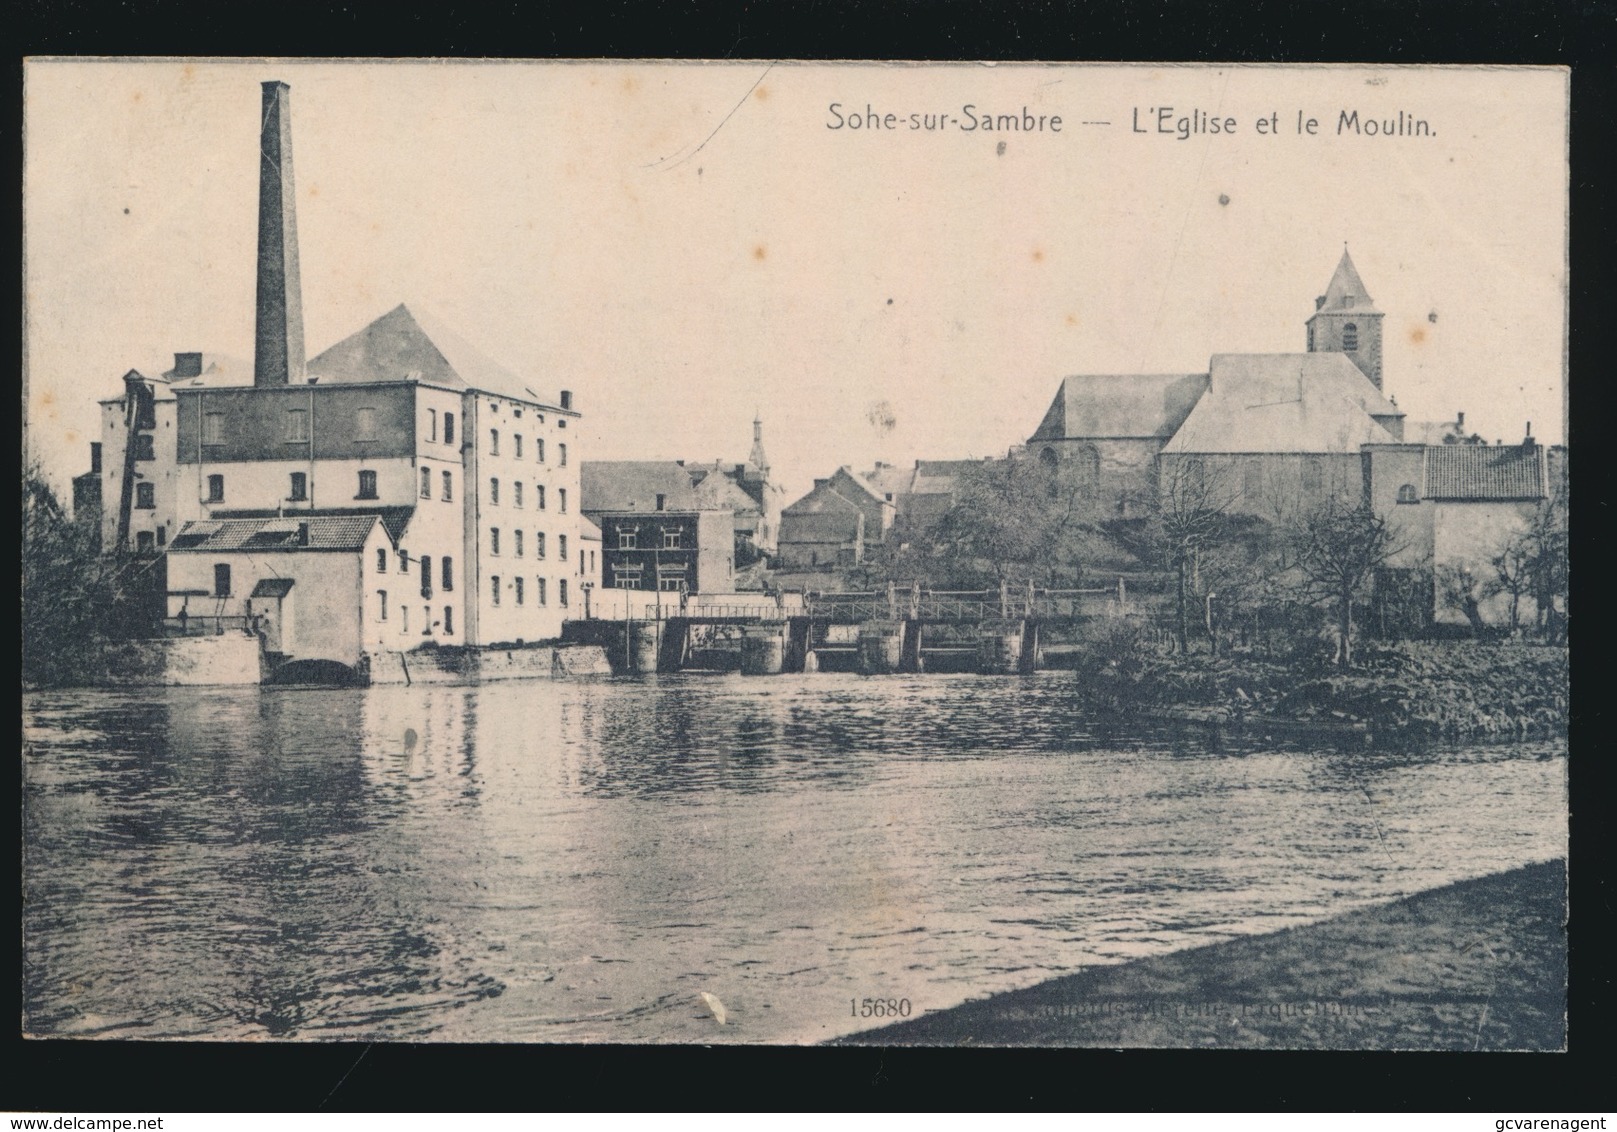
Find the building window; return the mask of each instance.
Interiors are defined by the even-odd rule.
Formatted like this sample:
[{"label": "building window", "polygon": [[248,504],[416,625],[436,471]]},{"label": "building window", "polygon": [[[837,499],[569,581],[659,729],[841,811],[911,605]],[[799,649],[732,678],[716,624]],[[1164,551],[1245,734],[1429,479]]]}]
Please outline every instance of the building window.
[{"label": "building window", "polygon": [[378,549],[376,553],[376,572],[385,574],[387,570],[387,552],[385,548],[383,549]]},{"label": "building window", "polygon": [[217,474],[207,476],[208,489],[207,502],[222,502],[224,498],[224,476]]},{"label": "building window", "polygon": [[289,501],[307,501],[307,474],[302,472],[292,472],[289,477]]},{"label": "building window", "polygon": [[231,567],[227,564],[215,564],[213,568],[214,578],[214,597],[229,597],[231,593]]},{"label": "building window", "polygon": [[567,509],[567,492],[565,488],[558,488],[558,508],[561,513],[566,513]]},{"label": "building window", "polygon": [[543,606],[547,604],[547,600],[546,579],[542,577],[536,577],[535,582],[536,605]]},{"label": "building window", "polygon": [[430,442],[436,442],[437,438],[437,409],[427,409],[428,419],[428,433],[427,440]]},{"label": "building window", "polygon": [[156,540],[157,546],[161,547],[166,545],[166,525],[161,524],[156,527]]},{"label": "building window", "polygon": [[286,411],[284,420],[283,433],[284,441],[290,443],[305,443],[309,440],[308,423],[308,415],[306,410],[296,409]]},{"label": "building window", "polygon": [[1345,352],[1355,352],[1358,347],[1358,329],[1355,323],[1348,323],[1343,326],[1342,341],[1342,347]]},{"label": "building window", "polygon": [[451,501],[453,497],[452,473],[446,470],[442,474],[442,499],[445,501]]},{"label": "building window", "polygon": [[501,578],[498,576],[491,576],[491,598],[493,606],[499,606],[501,602]]},{"label": "building window", "polygon": [[489,500],[491,505],[499,505],[499,480],[496,478],[491,478],[489,482]]},{"label": "building window", "polygon": [[451,557],[445,556],[441,559],[442,589],[446,592],[453,592],[453,561]]},{"label": "building window", "polygon": [[431,495],[431,473],[429,468],[422,467],[420,477],[420,497],[424,499],[430,499]]},{"label": "building window", "polygon": [[518,557],[522,557],[524,553],[524,533],[521,529],[513,530],[513,547],[514,555]]},{"label": "building window", "polygon": [[567,541],[567,536],[561,533],[558,537],[558,558],[562,561],[566,561],[568,556]]},{"label": "building window", "polygon": [[676,576],[661,576],[658,580],[658,590],[666,592],[678,592],[684,588],[684,582],[683,578]]},{"label": "building window", "polygon": [[423,627],[421,631],[421,636],[430,636],[432,632],[431,606],[423,606]]},{"label": "building window", "polygon": [[432,566],[432,558],[428,555],[424,555],[419,558],[420,592],[422,597],[429,598],[433,595]]},{"label": "building window", "polygon": [[377,478],[375,470],[361,470],[358,474],[358,493],[356,498],[363,499],[377,499]]},{"label": "building window", "polygon": [[388,595],[386,590],[377,590],[379,602],[379,621],[384,622],[388,620]]},{"label": "building window", "polygon": [[663,533],[663,549],[680,549],[682,540],[682,532],[676,529],[674,530],[665,530]]},{"label": "building window", "polygon": [[443,609],[443,627],[445,635],[454,635],[453,606],[445,606]]},{"label": "building window", "polygon": [[400,607],[401,621],[401,633],[409,633],[408,605],[401,603]]},{"label": "building window", "polygon": [[154,442],[153,436],[145,433],[139,433],[135,435],[136,459],[140,461],[155,461]]},{"label": "building window", "polygon": [[618,534],[618,549],[623,550],[630,550],[637,549],[638,543],[636,530],[630,529],[624,529],[620,528]]},{"label": "building window", "polygon": [[155,538],[153,532],[149,531],[141,531],[137,533],[136,543],[137,545],[137,551],[143,553],[152,553],[155,548]]},{"label": "building window", "polygon": [[455,437],[455,417],[453,413],[445,412],[443,416],[443,439],[446,444],[453,444]]},{"label": "building window", "polygon": [[568,606],[568,587],[566,579],[558,579],[558,604],[562,607]]},{"label": "building window", "polygon": [[1307,326],[1307,348],[1308,352],[1315,352],[1315,327],[1311,320]]},{"label": "building window", "polygon": [[535,532],[535,557],[539,559],[545,558],[546,554],[546,540],[544,532]]},{"label": "building window", "polygon": [[1413,504],[1419,502],[1419,493],[1414,484],[1406,483],[1399,487],[1397,493],[1397,502],[1401,504]]},{"label": "building window", "polygon": [[514,434],[513,440],[514,456],[517,459],[521,459],[523,455],[523,438],[521,434]]},{"label": "building window", "polygon": [[519,481],[513,483],[512,487],[513,499],[513,506],[517,508],[523,508],[524,485]]},{"label": "building window", "polygon": [[372,407],[362,407],[357,410],[356,417],[356,432],[355,439],[359,441],[373,441],[376,437],[376,410]]},{"label": "building window", "polygon": [[655,496],[655,510],[660,512],[665,510],[666,495],[660,493]]},{"label": "building window", "polygon": [[535,443],[535,460],[540,463],[545,463],[545,443],[543,438],[536,438]]},{"label": "building window", "polygon": [[536,509],[542,510],[546,509],[546,491],[544,485],[536,485],[535,489]]},{"label": "building window", "polygon": [[494,456],[499,456],[499,434],[498,430],[490,430],[490,454]]},{"label": "building window", "polygon": [[558,460],[559,466],[567,466],[567,445],[563,443],[557,445],[558,451]]},{"label": "building window", "polygon": [[155,509],[155,485],[150,482],[141,482],[136,484],[136,499],[135,506],[140,509]]},{"label": "building window", "polygon": [[203,443],[207,445],[218,445],[223,443],[223,413],[208,413],[204,415],[203,428]]},{"label": "building window", "polygon": [[514,603],[519,606],[524,604],[524,577],[518,576],[513,579],[514,589]]},{"label": "building window", "polygon": [[410,559],[409,552],[405,549],[399,549],[399,569],[401,573],[408,574],[410,569]]},{"label": "building window", "polygon": [[490,528],[490,553],[494,555],[500,554],[500,528]]}]

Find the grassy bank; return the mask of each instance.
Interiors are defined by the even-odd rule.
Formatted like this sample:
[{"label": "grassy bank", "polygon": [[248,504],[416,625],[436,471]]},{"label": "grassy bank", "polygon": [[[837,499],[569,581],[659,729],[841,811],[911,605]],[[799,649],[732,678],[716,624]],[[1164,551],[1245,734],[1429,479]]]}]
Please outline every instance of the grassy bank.
[{"label": "grassy bank", "polygon": [[1188,708],[1234,719],[1253,717],[1328,725],[1360,725],[1374,736],[1404,740],[1515,740],[1565,736],[1569,710],[1568,653],[1564,647],[1469,642],[1407,643],[1362,648],[1355,667],[1347,671],[1239,653],[1225,656],[1161,656],[1131,640],[1098,641],[1079,664],[1081,694],[1094,709],[1120,715],[1150,716]]},{"label": "grassy bank", "polygon": [[1559,1050],[1565,1046],[1565,862],[1554,861],[1441,888],[1316,924],[1110,967],[1098,968],[840,1039],[834,1044],[1071,1046],[1122,1048],[1195,1048],[1470,1050]]}]

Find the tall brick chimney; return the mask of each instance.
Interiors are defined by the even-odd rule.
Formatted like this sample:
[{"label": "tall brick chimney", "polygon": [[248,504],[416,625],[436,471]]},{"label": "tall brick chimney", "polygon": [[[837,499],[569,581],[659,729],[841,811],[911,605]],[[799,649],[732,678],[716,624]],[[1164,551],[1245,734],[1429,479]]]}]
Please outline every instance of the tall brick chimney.
[{"label": "tall brick chimney", "polygon": [[263,82],[254,375],[254,386],[278,386],[305,381],[306,367],[295,212],[295,194],[292,158],[289,87],[281,81]]}]

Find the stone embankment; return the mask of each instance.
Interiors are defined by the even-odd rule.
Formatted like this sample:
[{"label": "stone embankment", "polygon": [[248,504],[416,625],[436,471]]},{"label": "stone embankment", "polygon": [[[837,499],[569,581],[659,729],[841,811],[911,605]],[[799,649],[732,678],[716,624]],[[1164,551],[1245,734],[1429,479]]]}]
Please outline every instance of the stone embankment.
[{"label": "stone embankment", "polygon": [[1080,696],[1095,711],[1125,718],[1178,718],[1237,726],[1266,723],[1330,731],[1361,731],[1373,739],[1407,741],[1514,741],[1565,736],[1569,717],[1568,651],[1563,647],[1468,642],[1410,643],[1362,648],[1354,667],[1347,671],[1245,655],[1166,657],[1128,645],[1102,642],[1079,665]]}]

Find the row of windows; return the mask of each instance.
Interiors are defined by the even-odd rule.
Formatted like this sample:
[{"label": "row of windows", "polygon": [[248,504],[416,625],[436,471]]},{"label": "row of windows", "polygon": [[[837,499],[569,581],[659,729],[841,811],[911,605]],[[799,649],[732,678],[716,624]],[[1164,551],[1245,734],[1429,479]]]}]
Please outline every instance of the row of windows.
[{"label": "row of windows", "polygon": [[[445,635],[453,635],[455,631],[454,624],[454,607],[447,605],[442,608],[442,620],[438,624],[442,628]],[[388,592],[384,590],[377,590],[379,621],[385,622],[389,620],[389,599]],[[431,606],[423,606],[423,626],[420,633],[424,636],[430,636],[434,627]],[[402,632],[410,632],[409,606],[401,602],[398,607]]]},{"label": "row of windows", "polygon": [[[501,453],[501,435],[498,429],[491,429],[489,433],[489,455],[498,457]],[[546,446],[543,438],[534,438],[534,459],[539,463],[546,463]],[[524,459],[524,438],[522,434],[512,434],[513,458]],[[558,466],[568,465],[568,452],[566,443],[556,444]]]},{"label": "row of windows", "polygon": [[[525,485],[520,482],[511,482],[511,503],[514,508],[524,508],[524,497]],[[501,502],[501,480],[492,477],[489,481],[488,503],[492,506],[498,506]],[[544,511],[547,507],[547,497],[545,485],[535,485],[535,508]],[[568,508],[567,490],[563,488],[557,489],[558,511],[565,513]],[[425,497],[426,482],[424,478],[423,483],[423,497]]]},{"label": "row of windows", "polygon": [[[377,475],[374,470],[362,470],[358,472],[357,499],[373,500],[378,498],[378,486]],[[293,501],[306,501],[308,497],[308,474],[301,472],[292,472],[289,478],[288,500]],[[207,477],[207,489],[206,502],[211,503],[225,502],[225,477],[220,474],[212,474]],[[154,506],[154,502],[146,502],[154,497],[150,484],[137,484],[137,506],[147,507]],[[448,473],[445,473],[445,491],[449,489]]]},{"label": "row of windows", "polygon": [[[455,414],[446,411],[443,415],[443,444],[453,444],[455,437]],[[437,442],[439,438],[439,415],[437,409],[428,409],[428,441]]]},{"label": "row of windows", "polygon": [[[518,576],[505,580],[498,576],[490,576],[491,603],[495,606],[501,606],[503,593],[508,589],[512,591],[513,604],[521,606],[526,604],[526,578]],[[538,606],[548,605],[547,590],[547,578],[535,577],[534,604]],[[568,584],[567,579],[559,579],[556,586],[558,606],[567,607],[569,603]]]},{"label": "row of windows", "polygon": [[[311,440],[310,410],[299,408],[286,410],[283,414],[282,437],[284,443],[306,444]],[[375,407],[360,407],[355,412],[350,439],[362,442],[377,440],[377,416]],[[225,444],[225,414],[221,412],[204,413],[202,428],[202,444],[212,446]]]},{"label": "row of windows", "polygon": [[[683,549],[683,531],[678,529],[664,529],[661,533],[661,549]],[[619,529],[618,534],[618,549],[623,550],[641,549],[637,530],[629,529]],[[653,542],[651,546],[657,545]]]},{"label": "row of windows", "polygon": [[[519,557],[524,556],[525,532],[519,529],[511,531],[512,540],[511,545],[514,556]],[[490,528],[489,548],[492,555],[500,555],[502,551],[502,532],[500,528]],[[534,532],[534,549],[536,558],[546,558],[546,537],[544,532]],[[557,538],[558,558],[564,562],[568,557],[568,539],[566,534],[559,534]]]}]

